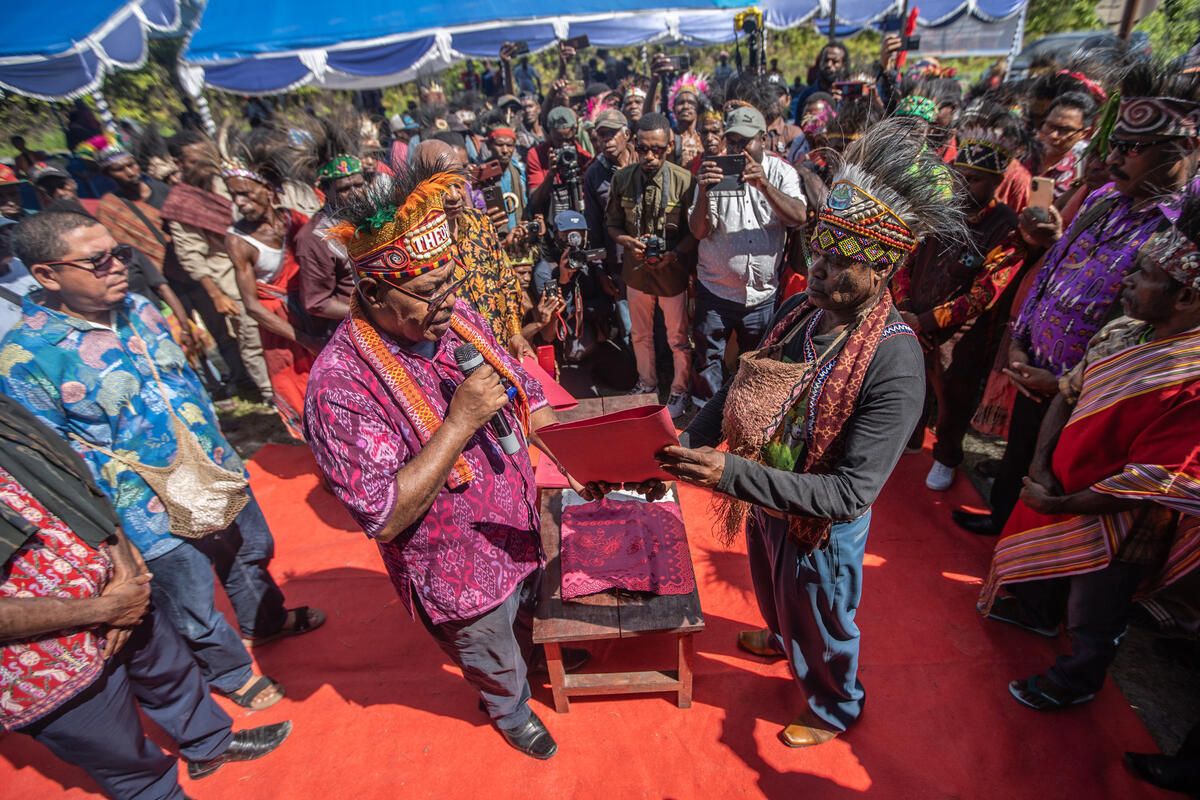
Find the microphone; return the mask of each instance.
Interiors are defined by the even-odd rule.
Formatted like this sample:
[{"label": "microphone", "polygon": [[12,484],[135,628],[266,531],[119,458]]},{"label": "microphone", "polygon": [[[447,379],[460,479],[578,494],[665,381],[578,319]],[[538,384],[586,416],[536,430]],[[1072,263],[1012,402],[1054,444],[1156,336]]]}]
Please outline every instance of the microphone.
[{"label": "microphone", "polygon": [[[490,427],[498,440],[504,452],[509,455],[514,455],[520,451],[521,447],[519,441],[501,412],[497,412],[489,422]],[[458,366],[465,376],[468,376],[485,363],[482,356],[473,344],[465,343],[455,349],[454,356]]]}]

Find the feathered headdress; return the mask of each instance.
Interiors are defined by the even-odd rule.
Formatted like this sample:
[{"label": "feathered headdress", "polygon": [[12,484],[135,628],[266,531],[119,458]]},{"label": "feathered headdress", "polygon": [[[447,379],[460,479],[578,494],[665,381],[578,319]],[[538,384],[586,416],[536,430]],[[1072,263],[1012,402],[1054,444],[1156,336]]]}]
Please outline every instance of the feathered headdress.
[{"label": "feathered headdress", "polygon": [[953,198],[947,196],[947,168],[928,146],[913,120],[894,118],[878,123],[859,140],[848,146],[842,164],[836,169],[824,206],[820,210],[812,241],[813,251],[839,255],[890,271],[903,263],[922,240],[934,234],[946,241],[966,241],[967,233],[963,211]]},{"label": "feathered headdress", "polygon": [[680,94],[690,93],[697,98],[698,105],[703,106],[706,102],[709,86],[706,76],[700,73],[685,72],[673,82],[669,89],[668,97],[670,109],[674,109],[676,100]]},{"label": "feathered headdress", "polygon": [[361,150],[364,131],[362,122],[357,114],[348,110],[340,110],[311,120],[307,129],[312,139],[311,156],[315,173],[318,181],[334,180],[363,172]]},{"label": "feathered headdress", "polygon": [[465,184],[465,176],[459,171],[451,170],[441,161],[431,166],[419,159],[414,164],[396,163],[391,166],[396,175],[378,177],[363,193],[356,193],[339,206],[328,210],[333,223],[322,232],[327,241],[344,250],[359,275],[378,275],[395,279],[414,277],[439,268],[450,262],[453,243],[443,205],[445,194],[454,187]]}]

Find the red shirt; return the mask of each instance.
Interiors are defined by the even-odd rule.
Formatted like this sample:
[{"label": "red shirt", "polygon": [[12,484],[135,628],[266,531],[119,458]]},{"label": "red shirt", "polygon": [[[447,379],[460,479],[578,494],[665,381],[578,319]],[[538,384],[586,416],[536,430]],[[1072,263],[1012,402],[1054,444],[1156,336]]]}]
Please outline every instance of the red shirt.
[{"label": "red shirt", "polygon": [[[57,517],[50,513],[5,470],[0,467],[0,500],[39,528],[39,532],[28,540],[4,565],[0,575],[0,597],[82,599],[97,597],[112,577],[113,565],[106,550],[90,548]],[[24,727],[51,712],[90,685],[100,674],[104,665],[99,632],[94,628],[64,630],[31,638],[0,642],[0,728],[6,731]]]},{"label": "red shirt", "polygon": [[[528,152],[526,166],[528,192],[532,193],[544,182],[549,171],[551,143],[547,140],[540,143]],[[576,141],[575,145],[578,156],[581,177],[593,158]]]}]

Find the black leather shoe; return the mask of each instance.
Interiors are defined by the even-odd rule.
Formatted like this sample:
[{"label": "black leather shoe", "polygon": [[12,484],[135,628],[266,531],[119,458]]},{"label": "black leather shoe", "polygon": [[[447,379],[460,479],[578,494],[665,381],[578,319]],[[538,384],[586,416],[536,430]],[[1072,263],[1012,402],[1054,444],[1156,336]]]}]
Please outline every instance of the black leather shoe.
[{"label": "black leather shoe", "polygon": [[960,510],[952,510],[952,519],[959,527],[973,534],[983,536],[997,536],[1001,533],[1002,528],[991,514],[982,514]]},{"label": "black leather shoe", "polygon": [[191,779],[198,779],[210,775],[224,764],[229,762],[253,760],[266,755],[278,747],[288,736],[292,729],[292,722],[287,721],[240,731],[234,734],[233,739],[226,751],[214,759],[203,761],[188,761],[188,774]]},{"label": "black leather shoe", "polygon": [[1200,794],[1200,759],[1172,756],[1126,752],[1124,758],[1126,764],[1132,773],[1140,779],[1155,786],[1172,791],[1186,793],[1194,797]]},{"label": "black leather shoe", "polygon": [[529,720],[522,726],[512,731],[500,730],[507,742],[516,749],[536,759],[545,760],[553,756],[557,751],[557,745],[549,732],[536,714],[531,712]]}]

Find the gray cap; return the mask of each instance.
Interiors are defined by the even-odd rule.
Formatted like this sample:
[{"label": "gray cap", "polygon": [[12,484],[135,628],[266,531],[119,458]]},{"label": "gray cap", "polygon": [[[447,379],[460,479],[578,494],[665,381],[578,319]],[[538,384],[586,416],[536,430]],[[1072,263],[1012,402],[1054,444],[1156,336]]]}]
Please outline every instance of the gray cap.
[{"label": "gray cap", "polygon": [[521,104],[520,100],[515,96],[511,94],[500,95],[495,104],[496,108],[503,108],[509,105],[513,105],[520,106]]},{"label": "gray cap", "polygon": [[725,117],[725,134],[733,133],[751,139],[765,132],[766,124],[763,115],[756,109],[752,107],[740,107],[730,111]]},{"label": "gray cap", "polygon": [[547,117],[547,127],[551,129],[575,128],[577,124],[577,117],[573,110],[564,106],[557,106],[550,111]]},{"label": "gray cap", "polygon": [[629,122],[625,115],[618,110],[609,108],[603,111],[595,117],[594,128],[617,129],[625,127],[629,127]]},{"label": "gray cap", "polygon": [[28,172],[28,176],[31,183],[37,185],[44,180],[51,178],[69,179],[71,177],[68,172],[53,164],[49,163],[39,162],[32,167]]}]

